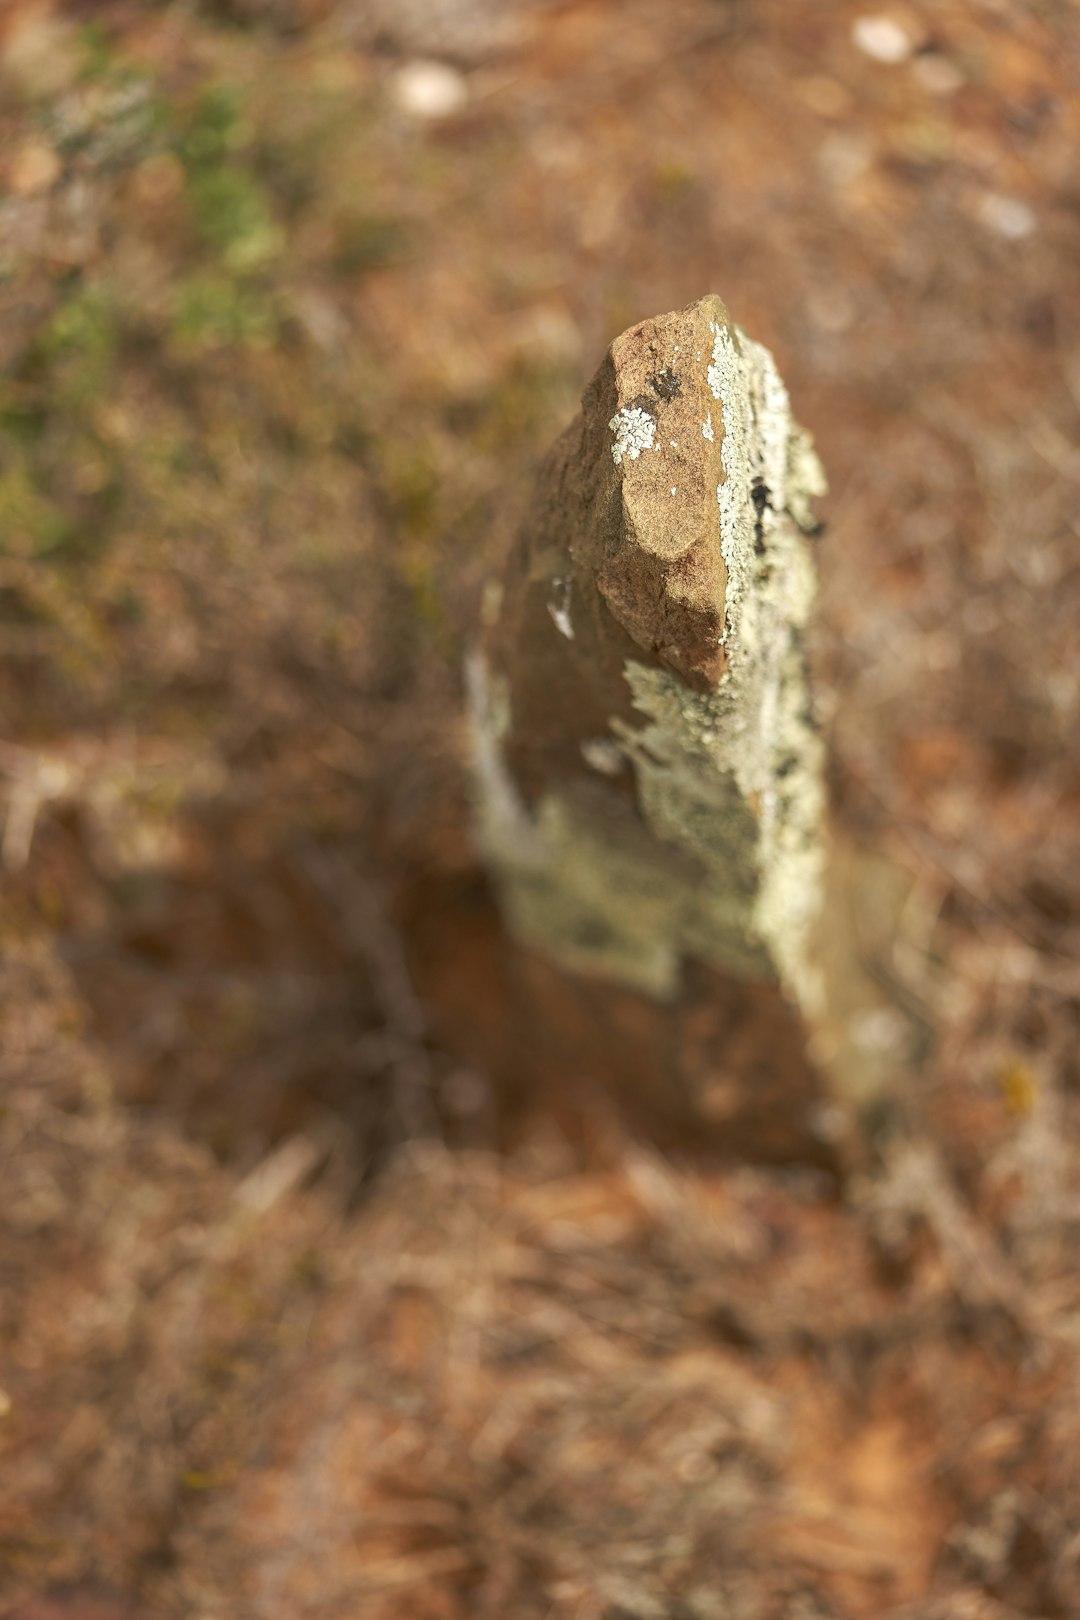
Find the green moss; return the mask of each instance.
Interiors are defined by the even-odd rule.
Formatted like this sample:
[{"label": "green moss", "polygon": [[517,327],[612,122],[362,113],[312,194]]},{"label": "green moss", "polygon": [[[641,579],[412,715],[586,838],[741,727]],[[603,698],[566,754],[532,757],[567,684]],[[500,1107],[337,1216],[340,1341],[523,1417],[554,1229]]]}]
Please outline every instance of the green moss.
[{"label": "green moss", "polygon": [[243,274],[264,265],[279,254],[285,237],[275,218],[269,193],[249,164],[241,160],[240,154],[251,145],[255,132],[247,113],[244,93],[238,85],[222,82],[206,88],[185,115],[181,112],[173,120],[181,125],[172,146],[188,174],[188,196],[195,224],[204,241],[220,255],[228,269]]},{"label": "green moss", "polygon": [[200,349],[233,346],[263,348],[271,346],[279,333],[279,313],[275,298],[264,290],[211,271],[196,273],[178,282],[174,296],[173,334],[183,345]]},{"label": "green moss", "polygon": [[283,233],[274,220],[269,200],[257,180],[240,168],[224,167],[193,176],[190,187],[190,197],[197,224],[204,239],[221,253],[226,266],[237,273],[259,268],[279,253],[283,245]]},{"label": "green moss", "polygon": [[48,421],[48,411],[41,401],[18,395],[13,389],[0,387],[0,440],[5,438],[22,446],[30,446],[40,442]]},{"label": "green moss", "polygon": [[205,89],[197,99],[176,142],[177,154],[189,169],[195,171],[222,164],[230,154],[244,144],[249,132],[244,116],[244,96],[237,84],[219,83]]},{"label": "green moss", "polygon": [[78,29],[77,39],[83,58],[81,76],[88,81],[99,78],[108,72],[113,65],[115,54],[113,43],[107,31],[100,22],[87,22]]},{"label": "green moss", "polygon": [[73,525],[59,507],[36,486],[25,466],[17,465],[10,468],[0,476],[0,543],[5,551],[21,554],[44,555],[59,550],[69,543],[73,534]]},{"label": "green moss", "polygon": [[51,404],[80,408],[99,395],[110,378],[118,341],[116,308],[110,289],[103,283],[77,283],[68,297],[61,302],[30,346],[29,368],[47,388]]},{"label": "green moss", "polygon": [[338,228],[338,244],[333,263],[336,270],[343,274],[356,274],[399,262],[408,255],[411,245],[410,235],[403,222],[390,216],[371,214],[345,219]]},{"label": "green moss", "polygon": [[105,290],[99,286],[80,286],[55,312],[44,333],[42,343],[43,352],[49,356],[77,355],[89,359],[105,359],[111,357],[116,341],[115,325],[110,300]]}]

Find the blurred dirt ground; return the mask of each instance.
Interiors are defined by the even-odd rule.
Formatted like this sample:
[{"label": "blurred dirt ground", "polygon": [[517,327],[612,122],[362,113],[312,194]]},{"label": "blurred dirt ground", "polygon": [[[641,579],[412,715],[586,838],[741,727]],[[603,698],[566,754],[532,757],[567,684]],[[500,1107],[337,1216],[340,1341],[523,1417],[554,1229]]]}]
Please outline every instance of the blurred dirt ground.
[{"label": "blurred dirt ground", "polygon": [[[0,1304],[0,1613],[23,1620],[517,1620],[1052,1620],[1080,1615],[1080,660],[1080,11],[1067,0],[860,5],[799,0],[242,0],[9,3],[0,13],[0,753],[4,795]],[[912,883],[889,983],[931,1054],[909,1077],[916,1127],[842,1197],[813,1170],[742,1167],[656,1147],[598,1093],[570,1120],[540,1093],[508,1106],[514,1018],[492,969],[502,946],[468,836],[458,671],[482,581],[503,555],[534,466],[616,332],[711,289],[772,349],[830,473],[816,665],[833,750],[835,810],[852,838],[900,863]]]}]

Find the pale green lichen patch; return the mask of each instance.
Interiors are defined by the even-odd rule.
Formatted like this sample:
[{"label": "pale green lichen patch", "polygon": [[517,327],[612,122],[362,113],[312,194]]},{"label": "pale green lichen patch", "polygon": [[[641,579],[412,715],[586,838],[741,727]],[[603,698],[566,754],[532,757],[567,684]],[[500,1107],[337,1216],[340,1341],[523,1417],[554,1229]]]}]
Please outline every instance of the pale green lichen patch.
[{"label": "pale green lichen patch", "polygon": [[[673,847],[657,846],[648,829],[630,820],[595,815],[595,806],[552,795],[541,802],[532,831],[534,842],[514,858],[499,863],[498,878],[503,909],[516,937],[567,967],[610,979],[658,999],[669,999],[678,990],[681,961],[690,956],[740,977],[767,978],[771,972],[769,956],[750,931],[749,895],[726,882],[703,882],[696,864]],[[530,858],[542,848],[542,859]]]},{"label": "pale green lichen patch", "polygon": [[[803,1002],[817,998],[806,949],[808,931],[820,908],[823,871],[821,832],[824,811],[823,752],[811,715],[803,642],[817,583],[804,528],[812,521],[809,504],[825,483],[808,437],[792,421],[788,395],[769,352],[736,328],[712,321],[713,346],[705,375],[721,409],[723,479],[717,490],[721,549],[728,575],[723,642],[729,663],[716,694],[682,693],[673,717],[671,701],[659,701],[657,671],[627,672],[637,705],[653,722],[636,763],[645,803],[644,779],[656,775],[656,731],[665,732],[669,757],[680,735],[685,756],[698,754],[703,733],[713,738],[713,759],[706,769],[735,784],[737,797],[756,826],[756,840],[745,844],[731,876],[739,882],[748,861],[756,872],[750,930],[765,943],[778,971]],[[676,802],[668,786],[665,817]],[[651,803],[657,798],[655,783],[646,790]],[[692,837],[690,825],[673,836]]]},{"label": "pale green lichen patch", "polygon": [[827,493],[827,483],[823,467],[814,449],[811,436],[794,423],[788,445],[786,493],[787,510],[802,531],[813,534],[817,526],[812,507],[812,500]]},{"label": "pale green lichen patch", "polygon": [[552,796],[540,805],[536,827],[548,857],[541,867],[520,865],[502,870],[503,904],[515,935],[572,969],[595,973],[661,999],[671,995],[677,986],[681,940],[671,875],[632,823],[618,829]]},{"label": "pale green lichen patch", "polygon": [[789,669],[784,700],[777,708],[778,725],[764,737],[754,712],[741,707],[735,676],[725,677],[716,693],[691,693],[670,673],[630,662],[626,671],[636,707],[651,723],[637,731],[616,720],[612,725],[635,771],[640,811],[658,840],[693,857],[703,870],[696,914],[695,948],[684,952],[753,976],[768,976],[769,966],[801,995],[807,977],[803,961],[806,933],[820,905],[820,822],[823,810],[820,744],[791,723],[792,693],[805,699],[805,686],[798,669]]}]

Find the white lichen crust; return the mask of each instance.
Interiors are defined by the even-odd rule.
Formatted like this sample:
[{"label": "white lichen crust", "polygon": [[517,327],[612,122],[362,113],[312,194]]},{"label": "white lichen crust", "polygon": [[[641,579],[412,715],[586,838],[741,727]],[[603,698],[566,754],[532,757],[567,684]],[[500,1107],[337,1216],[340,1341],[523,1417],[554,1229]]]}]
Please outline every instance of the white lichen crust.
[{"label": "white lichen crust", "polygon": [[[712,321],[713,347],[706,378],[720,406],[723,425],[721,456],[725,475],[717,490],[721,549],[727,570],[724,643],[729,665],[717,692],[702,699],[691,693],[690,706],[712,732],[712,768],[734,780],[740,802],[753,808],[757,823],[756,880],[749,930],[765,944],[781,975],[806,1007],[821,998],[807,948],[809,931],[821,908],[824,873],[824,751],[813,717],[805,655],[805,636],[816,590],[816,570],[805,530],[812,526],[811,500],[826,491],[823,471],[807,436],[792,420],[789,397],[770,353],[739,329]],[[651,713],[645,693],[656,680],[638,679],[634,702]]]},{"label": "white lichen crust", "polygon": [[644,409],[636,405],[623,408],[612,417],[608,425],[615,438],[611,451],[613,461],[618,466],[624,459],[635,460],[645,450],[654,448],[656,435],[656,420]]},{"label": "white lichen crust", "polygon": [[[581,751],[597,791],[551,790],[528,812],[499,762],[500,739],[511,723],[503,690],[493,707],[490,687],[473,711],[482,838],[498,873],[511,926],[523,940],[568,965],[598,973],[660,998],[673,995],[688,957],[748,978],[779,980],[812,1017],[822,994],[807,941],[821,907],[824,870],[824,753],[811,710],[804,642],[816,587],[810,543],[811,499],[824,491],[823,473],[807,437],[792,421],[788,395],[769,353],[722,318],[709,321],[713,348],[697,360],[715,406],[702,428],[702,442],[719,439],[723,476],[716,490],[718,542],[726,570],[722,635],[726,665],[713,690],[694,690],[671,668],[630,658],[623,668],[636,721],[612,716],[607,739],[590,738]],[[614,460],[633,459],[646,447],[665,457],[648,412],[623,408],[611,421]],[[621,758],[637,789],[634,814],[624,814],[603,779],[617,774]]]}]

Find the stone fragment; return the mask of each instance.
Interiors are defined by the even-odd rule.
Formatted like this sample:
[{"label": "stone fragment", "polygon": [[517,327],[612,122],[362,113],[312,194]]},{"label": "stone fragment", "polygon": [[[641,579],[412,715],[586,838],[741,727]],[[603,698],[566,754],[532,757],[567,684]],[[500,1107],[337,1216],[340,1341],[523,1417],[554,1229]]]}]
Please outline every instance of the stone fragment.
[{"label": "stone fragment", "polygon": [[497,878],[506,915],[517,938],[554,961],[663,1000],[676,996],[688,960],[746,979],[780,983],[804,1006],[816,998],[808,938],[821,906],[823,856],[823,753],[810,702],[803,640],[814,597],[811,500],[825,485],[809,440],[792,420],[787,393],[768,352],[734,326],[720,298],[707,297],[684,310],[639,324],[616,340],[584,396],[581,414],[550,452],[503,588],[501,609],[471,661],[470,682],[480,836]]}]

